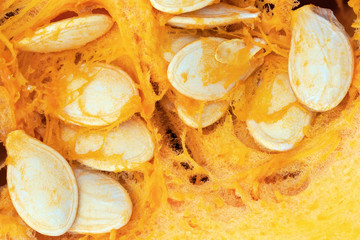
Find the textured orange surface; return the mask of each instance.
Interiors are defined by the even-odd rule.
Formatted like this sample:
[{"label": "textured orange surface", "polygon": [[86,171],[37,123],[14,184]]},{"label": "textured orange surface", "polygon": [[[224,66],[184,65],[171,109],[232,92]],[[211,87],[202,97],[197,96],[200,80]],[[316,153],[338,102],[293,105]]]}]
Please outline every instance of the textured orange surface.
[{"label": "textured orange surface", "polygon": [[[255,6],[262,10],[261,20],[251,25],[240,24],[201,32],[202,36],[241,37],[251,42],[253,37],[262,37],[268,43],[263,54],[265,61],[264,65],[243,83],[239,83],[225,98],[230,102],[231,110],[213,126],[200,130],[186,127],[174,112],[173,103],[177,95],[169,85],[166,75],[167,63],[162,57],[164,52],[169,50],[167,32],[182,32],[165,26],[166,20],[172,16],[155,10],[148,0],[126,1],[100,0],[91,2],[67,0],[19,0],[0,3],[1,16],[12,10],[14,16],[0,21],[0,70],[1,82],[9,97],[0,109],[13,113],[17,129],[22,129],[56,149],[73,164],[78,164],[59,139],[59,127],[61,123],[56,116],[65,88],[60,76],[75,70],[79,64],[101,61],[119,66],[133,78],[140,91],[142,109],[140,113],[147,123],[156,141],[155,159],[133,170],[108,174],[121,182],[129,192],[134,205],[133,217],[126,226],[109,234],[89,236],[67,234],[56,239],[270,239],[356,239],[360,237],[360,224],[357,220],[360,210],[359,194],[360,164],[359,152],[360,146],[360,98],[360,66],[357,60],[353,83],[348,95],[339,106],[333,110],[317,115],[311,127],[306,130],[306,138],[293,150],[283,153],[269,153],[259,150],[249,135],[244,123],[255,103],[257,83],[261,80],[268,79],[280,72],[286,71],[291,35],[291,9],[297,4],[290,0],[276,0],[254,1],[230,0],[226,2],[242,7]],[[61,13],[71,11],[81,15],[104,7],[117,23],[107,34],[79,49],[47,54],[20,52],[13,45],[15,40],[30,34],[38,27],[49,22]],[[34,232],[22,222],[12,205],[6,186],[1,188],[0,207],[0,238],[11,239],[53,239]],[[193,112],[201,111],[202,106],[182,98]],[[358,1],[353,0],[348,2],[357,14],[360,8]],[[260,104],[257,114],[266,114],[266,104]],[[111,130],[117,123],[105,129],[88,129],[92,131]],[[4,122],[11,123],[11,113],[0,117],[9,116]],[[360,39],[357,29],[353,39]],[[0,131],[4,139],[8,131]],[[352,27],[360,28],[357,20]],[[268,116],[270,121],[279,116]],[[270,9],[270,3],[274,4],[274,10]],[[272,95],[265,95],[266,100]],[[356,49],[355,56],[360,55]]]}]

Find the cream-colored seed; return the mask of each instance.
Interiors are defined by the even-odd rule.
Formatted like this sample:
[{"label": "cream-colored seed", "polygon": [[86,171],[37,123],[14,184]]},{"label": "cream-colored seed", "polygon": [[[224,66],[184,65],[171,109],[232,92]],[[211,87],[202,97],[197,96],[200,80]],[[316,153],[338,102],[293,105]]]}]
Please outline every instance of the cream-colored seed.
[{"label": "cream-colored seed", "polygon": [[293,13],[292,24],[292,35],[289,59],[289,67],[290,81],[293,91],[300,102],[309,108],[315,111],[327,111],[337,106],[345,96],[350,86],[354,69],[354,58],[352,46],[346,33],[341,25],[330,10],[328,10],[308,5],[297,10]]},{"label": "cream-colored seed", "polygon": [[183,106],[177,103],[175,104],[176,108],[176,109],[181,120],[187,125],[191,127],[196,128],[203,127],[201,128],[207,127],[211,125],[217,121],[224,115],[228,108],[229,104],[225,101],[209,101],[211,102],[206,102],[203,109],[201,113],[196,113],[195,115],[191,115],[187,109]]},{"label": "cream-colored seed", "polygon": [[180,14],[182,13],[194,11],[200,9],[209,5],[215,2],[217,0],[184,0],[186,1],[180,0],[150,0],[152,6],[160,11],[169,13],[174,14]]},{"label": "cream-colored seed", "polygon": [[[232,76],[231,83],[226,84],[229,79],[216,79],[219,75],[209,75],[209,71],[216,69],[221,69],[220,77],[229,77],[226,73],[230,66],[215,60],[216,52],[219,45],[228,39],[211,37],[209,38],[203,38],[191,43],[186,46],[176,54],[169,64],[167,73],[169,81],[177,91],[186,96],[197,100],[206,101],[212,101],[217,100],[225,96],[234,86],[237,81],[244,80],[259,66],[263,63],[263,57],[251,64],[249,64],[246,73]],[[204,81],[210,79],[217,81],[204,83]]]},{"label": "cream-colored seed", "polygon": [[25,51],[46,53],[51,52],[56,52],[79,48],[100,37],[110,30],[113,24],[113,20],[109,16],[102,14],[92,14],[90,15],[70,18],[55,22],[49,24],[36,30],[32,36],[26,37],[16,42],[16,46],[21,50]]},{"label": "cream-colored seed", "polygon": [[74,171],[79,189],[79,206],[76,218],[74,223],[68,232],[85,234],[88,233],[94,234],[110,232],[113,229],[118,229],[127,224],[131,217],[132,211],[132,202],[126,190],[115,180],[105,175],[100,173],[82,169],[75,169]]},{"label": "cream-colored seed", "polygon": [[182,94],[188,97],[199,100],[208,101],[220,99],[222,97],[235,85],[233,84],[225,88],[224,85],[225,82],[220,80],[219,82],[212,84],[205,85],[203,81],[204,75],[205,73],[202,59],[205,51],[212,51],[215,56],[215,47],[226,39],[220,38],[208,38],[212,44],[210,44],[202,39],[194,42],[188,45],[178,52],[169,64],[167,74],[168,74],[168,78],[173,87]]},{"label": "cream-colored seed", "polygon": [[[249,132],[253,137],[260,147],[273,151],[286,151],[291,149],[304,138],[304,128],[310,124],[312,116],[312,113],[295,105],[290,107],[280,120],[273,123],[261,122],[257,122],[249,118],[246,122]],[[272,86],[271,93],[272,97],[268,111],[268,114],[272,114],[297,101],[297,100],[291,89],[289,81],[288,74],[284,73],[277,76]]]},{"label": "cream-colored seed", "polygon": [[120,118],[125,121],[133,115],[137,109],[136,106],[127,107],[131,102],[134,97],[138,97],[138,92],[130,76],[120,69],[114,66],[105,64],[97,64],[90,67],[83,66],[79,70],[79,74],[68,76],[66,80],[68,82],[67,89],[68,96],[63,108],[59,111],[59,117],[66,121],[77,125],[88,126],[103,126],[108,125],[116,121]]},{"label": "cream-colored seed", "polygon": [[241,8],[231,5],[224,3],[220,3],[208,6],[193,12],[185,13],[173,17],[166,23],[171,26],[189,29],[208,29],[220,26],[228,25],[237,23],[245,21],[252,21],[259,17],[260,12],[256,9],[245,8]]},{"label": "cream-colored seed", "polygon": [[52,236],[58,236],[63,234],[70,228],[74,221],[78,205],[78,190],[74,174],[67,161],[57,152],[53,149],[39,141],[27,135],[21,130],[16,130],[9,134],[6,141],[6,147],[8,156],[7,179],[10,196],[15,209],[26,224],[36,231],[42,234]]},{"label": "cream-colored seed", "polygon": [[[139,117],[133,117],[133,118],[119,125],[120,126],[107,133],[88,133],[80,132],[81,129],[78,129],[66,127],[62,128],[61,135],[65,143],[75,140],[75,149],[72,150],[79,156],[76,159],[83,164],[92,168],[105,171],[119,171],[133,168],[149,160],[153,157],[154,149],[154,144],[151,135],[144,122]],[[95,151],[99,151],[101,153],[90,157],[85,155]]]}]

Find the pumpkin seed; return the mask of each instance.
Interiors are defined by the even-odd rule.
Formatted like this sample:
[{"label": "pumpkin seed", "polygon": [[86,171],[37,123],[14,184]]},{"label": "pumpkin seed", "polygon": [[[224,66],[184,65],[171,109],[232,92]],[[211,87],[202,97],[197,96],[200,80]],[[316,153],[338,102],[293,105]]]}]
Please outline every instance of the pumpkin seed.
[{"label": "pumpkin seed", "polygon": [[7,179],[10,196],[13,204],[20,217],[33,229],[42,234],[52,236],[58,236],[63,234],[70,228],[74,221],[78,205],[78,190],[75,178],[72,170],[67,162],[58,152],[41,142],[29,136],[23,130],[16,130],[9,134],[6,141],[6,147],[8,156],[7,161]]},{"label": "pumpkin seed", "polygon": [[330,10],[324,9],[310,5],[307,5],[295,11],[292,18],[292,35],[289,59],[289,65],[290,81],[293,91],[300,102],[312,110],[321,112],[330,110],[338,105],[345,96],[350,86],[352,80],[354,69],[354,53],[349,39],[344,29]]},{"label": "pumpkin seed", "polygon": [[150,0],[150,1],[154,8],[158,9],[160,11],[169,13],[174,14],[178,14],[182,13],[189,12],[200,9],[215,2],[217,0],[188,0],[184,1],[172,0]]},{"label": "pumpkin seed", "polygon": [[105,175],[100,173],[82,169],[75,169],[74,171],[79,189],[79,207],[77,213],[76,219],[69,232],[85,234],[88,233],[96,234],[109,232],[113,229],[118,229],[127,224],[130,219],[132,212],[132,202],[126,190],[115,180]]},{"label": "pumpkin seed", "polygon": [[[74,148],[70,149],[77,155],[77,160],[81,163],[92,168],[105,171],[119,171],[133,168],[149,160],[153,157],[154,145],[151,135],[144,122],[139,117],[133,117],[133,118],[121,124],[116,128],[107,133],[92,133],[81,131],[81,128],[76,128],[64,127],[61,134],[63,140],[67,143],[74,142]],[[93,152],[97,152],[97,154],[92,154]]]},{"label": "pumpkin seed", "polygon": [[[248,119],[246,122],[249,132],[260,147],[264,148],[271,151],[286,151],[291,149],[304,138],[304,128],[310,125],[312,117],[312,113],[298,106],[294,105],[289,107],[281,118],[275,122],[257,122],[252,119]],[[297,100],[290,87],[289,78],[287,73],[283,73],[278,75],[272,85],[271,90],[272,98],[268,110],[268,114],[272,114],[281,110],[293,103],[295,103]],[[254,109],[251,111],[255,111],[258,109]]]},{"label": "pumpkin seed", "polygon": [[46,53],[51,52],[56,52],[79,48],[96,39],[103,35],[108,31],[109,31],[113,24],[113,20],[109,16],[102,14],[92,14],[87,16],[75,17],[61,20],[61,21],[51,23],[48,25],[37,29],[32,36],[25,37],[16,42],[16,46],[21,50],[25,51]]},{"label": "pumpkin seed", "polygon": [[175,104],[178,114],[181,120],[187,125],[191,127],[196,128],[202,127],[203,128],[211,125],[217,121],[224,115],[228,108],[228,103],[225,101],[209,101],[211,102],[206,102],[203,109],[201,113],[197,113],[194,115],[190,114],[188,110],[184,106],[177,104]]},{"label": "pumpkin seed", "polygon": [[[249,58],[248,52],[244,52],[245,55],[237,54],[236,58],[241,58],[249,60],[237,65],[236,61],[230,63],[223,63],[216,60],[218,46],[223,42],[228,40],[221,38],[216,38],[210,37],[208,38],[203,38],[189,44],[177,53],[168,66],[168,78],[173,87],[182,94],[193,99],[205,101],[212,101],[217,100],[223,97],[234,87],[235,83],[241,80],[245,80],[255,69],[263,63],[263,58],[256,59],[255,61],[251,61]],[[239,51],[235,51],[234,52],[239,53]]]},{"label": "pumpkin seed", "polygon": [[220,26],[228,25],[246,21],[248,22],[257,19],[260,13],[256,8],[241,8],[231,5],[224,3],[220,3],[208,6],[193,12],[184,13],[180,15],[173,17],[166,23],[171,26],[189,29],[208,29]]},{"label": "pumpkin seed", "polygon": [[120,119],[124,121],[128,119],[139,109],[140,103],[140,98],[137,90],[130,76],[119,68],[111,65],[103,64],[99,63],[93,66],[80,68],[79,73],[75,75],[68,76],[67,81],[68,81],[67,90],[68,96],[64,107],[60,110],[59,117],[67,122],[83,126],[106,126]]}]

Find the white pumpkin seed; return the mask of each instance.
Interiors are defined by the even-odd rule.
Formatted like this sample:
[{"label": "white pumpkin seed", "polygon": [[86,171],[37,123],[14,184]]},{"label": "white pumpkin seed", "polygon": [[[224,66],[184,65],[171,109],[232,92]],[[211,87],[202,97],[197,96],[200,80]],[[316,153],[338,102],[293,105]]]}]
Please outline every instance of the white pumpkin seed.
[{"label": "white pumpkin seed", "polygon": [[98,38],[110,30],[113,24],[113,20],[109,16],[102,14],[92,14],[87,16],[75,17],[61,20],[61,21],[51,23],[48,25],[37,29],[32,36],[26,37],[16,42],[16,46],[21,50],[25,51],[46,53],[51,52],[56,52],[79,48]]},{"label": "white pumpkin seed", "polygon": [[228,40],[221,38],[211,38],[203,38],[189,44],[177,53],[168,66],[168,78],[173,87],[182,94],[191,98],[204,101],[212,101],[220,99],[232,89],[236,82],[240,80],[245,80],[257,67],[263,63],[263,57],[254,62],[247,62],[246,71],[244,72],[238,71],[238,66],[233,64],[222,63],[216,60],[216,51],[220,43]]},{"label": "white pumpkin seed", "polygon": [[[70,141],[75,140],[75,146],[72,150],[78,155],[77,160],[81,163],[92,168],[107,171],[119,171],[133,168],[149,160],[153,157],[154,149],[154,144],[151,135],[144,122],[144,121],[137,117],[133,117],[133,118],[121,124],[116,128],[107,133],[90,133],[80,132],[80,128],[75,129],[67,127],[63,127],[61,134],[64,141],[69,143]],[[100,154],[90,157],[86,155],[100,150]]]},{"label": "white pumpkin seed", "polygon": [[200,126],[203,128],[211,125],[217,121],[224,115],[228,108],[228,103],[225,101],[211,101],[205,103],[203,110],[201,113],[196,113],[195,115],[191,115],[188,110],[184,106],[180,105],[176,102],[176,104],[175,105],[179,116],[182,121],[187,125],[194,128],[199,128]]},{"label": "white pumpkin seed", "polygon": [[289,67],[290,81],[293,91],[300,102],[309,108],[315,111],[327,111],[337,106],[345,96],[350,86],[354,69],[354,56],[352,47],[348,37],[344,29],[330,10],[319,8],[311,5],[307,5],[295,11],[292,20],[292,33],[291,46],[289,60]]},{"label": "white pumpkin seed", "polygon": [[208,29],[220,26],[228,25],[245,21],[253,20],[259,17],[260,12],[255,8],[241,8],[231,5],[224,3],[220,3],[208,6],[193,12],[185,13],[173,17],[166,23],[171,26],[189,29]]},{"label": "white pumpkin seed", "polygon": [[27,135],[21,130],[16,130],[9,134],[6,141],[6,147],[8,156],[7,163],[7,179],[10,196],[14,206],[21,218],[34,230],[42,234],[52,236],[58,236],[63,234],[70,228],[74,221],[78,205],[78,190],[75,178],[71,168],[65,159],[57,152],[53,149],[39,141]]},{"label": "white pumpkin seed", "polygon": [[115,180],[103,174],[83,169],[75,169],[74,171],[79,189],[79,207],[77,213],[76,219],[69,232],[85,234],[88,233],[94,234],[110,232],[113,229],[118,229],[127,224],[131,217],[132,211],[132,202],[126,190]]},{"label": "white pumpkin seed", "polygon": [[211,4],[217,0],[184,0],[186,1],[180,0],[150,0],[152,6],[160,11],[173,14],[177,14],[194,11],[202,8]]},{"label": "white pumpkin seed", "polygon": [[[260,147],[264,148],[271,151],[288,151],[304,138],[304,128],[310,124],[312,116],[311,112],[307,111],[295,105],[289,108],[281,118],[281,119],[273,123],[261,122],[257,122],[249,118],[246,122],[248,130]],[[290,87],[289,78],[287,73],[283,73],[278,75],[274,81],[271,90],[272,98],[268,110],[268,114],[272,114],[297,101],[297,100]],[[256,109],[252,110],[256,112]]]},{"label": "white pumpkin seed", "polygon": [[100,63],[90,67],[82,67],[77,75],[72,75],[67,78],[68,84],[67,88],[68,98],[64,108],[60,110],[59,117],[66,121],[77,125],[92,126],[106,126],[118,120],[119,118],[125,121],[133,115],[138,110],[138,106],[126,106],[129,104],[134,104],[133,100],[139,99],[135,104],[140,105],[140,99],[134,83],[128,74],[114,66]]}]

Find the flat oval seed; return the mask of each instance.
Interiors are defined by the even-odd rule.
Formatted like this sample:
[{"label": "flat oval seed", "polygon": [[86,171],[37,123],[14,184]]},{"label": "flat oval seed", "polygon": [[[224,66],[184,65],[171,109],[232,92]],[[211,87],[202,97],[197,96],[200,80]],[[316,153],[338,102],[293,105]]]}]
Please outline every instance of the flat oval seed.
[{"label": "flat oval seed", "polygon": [[120,119],[124,121],[131,117],[138,109],[140,105],[140,99],[135,85],[129,75],[117,67],[105,64],[97,64],[89,68],[85,67],[81,69],[79,76],[69,76],[67,89],[68,95],[67,102],[59,114],[60,118],[66,121],[77,125],[94,126],[103,126],[108,125]]},{"label": "flat oval seed", "polygon": [[235,85],[232,84],[226,88],[224,86],[224,81],[220,81],[214,84],[204,85],[203,80],[205,73],[202,59],[205,57],[203,52],[209,52],[210,57],[215,54],[216,47],[223,41],[227,39],[219,38],[207,38],[208,41],[201,39],[188,45],[178,52],[169,64],[167,74],[170,82],[174,88],[184,95],[194,99],[208,101],[220,99]]},{"label": "flat oval seed", "polygon": [[200,9],[213,3],[216,0],[188,0],[184,1],[174,0],[150,0],[152,6],[160,11],[169,13],[173,14],[177,14],[194,11]]},{"label": "flat oval seed", "polygon": [[[81,163],[92,168],[105,171],[119,171],[133,168],[149,160],[153,157],[154,149],[154,144],[150,133],[145,124],[141,119],[135,117],[119,125],[119,127],[114,129],[108,133],[82,133],[78,131],[81,129],[72,129],[68,127],[64,127],[61,134],[64,141],[69,143],[71,140],[75,140],[75,146],[73,150],[77,156],[77,160]],[[100,150],[100,153],[90,157],[87,154],[98,151]]]},{"label": "flat oval seed", "polygon": [[[197,113],[195,115],[191,115],[184,106],[178,105],[180,104],[175,104],[178,114],[181,120],[187,125],[194,128],[198,128],[201,126],[203,128],[211,125],[217,121],[224,115],[228,108],[228,103],[225,101],[213,101],[209,102],[206,102],[205,105],[201,114]],[[200,119],[200,123],[199,125],[199,121]]]},{"label": "flat oval seed", "polygon": [[10,195],[13,205],[24,222],[36,231],[42,234],[52,236],[58,236],[63,234],[70,228],[74,221],[78,205],[78,191],[76,181],[72,170],[66,160],[56,151],[39,141],[27,135],[21,129],[10,133],[7,138],[6,143],[6,147],[8,156],[7,179]]},{"label": "flat oval seed", "polygon": [[182,94],[193,99],[205,101],[213,101],[221,98],[232,89],[236,82],[247,78],[257,67],[263,63],[263,58],[260,59],[247,65],[245,73],[241,74],[239,66],[231,64],[225,64],[216,60],[215,56],[218,45],[227,39],[222,38],[203,38],[197,41],[190,43],[177,53],[169,64],[167,74],[168,74],[168,78],[173,87]]},{"label": "flat oval seed", "polygon": [[118,229],[127,224],[131,217],[132,211],[132,202],[126,190],[115,180],[103,174],[81,169],[75,169],[74,171],[79,189],[79,207],[75,221],[69,232],[84,234],[90,233],[92,234],[105,233],[109,232],[113,229]]},{"label": "flat oval seed", "polygon": [[70,18],[55,22],[49,24],[36,30],[32,36],[24,38],[16,42],[16,46],[21,50],[25,51],[46,53],[51,52],[56,52],[79,48],[98,38],[110,30],[113,24],[113,20],[109,16],[102,14],[92,14],[90,15]]},{"label": "flat oval seed", "polygon": [[289,67],[290,81],[293,91],[300,102],[309,108],[315,111],[327,111],[337,106],[345,96],[350,86],[354,69],[354,58],[352,46],[346,33],[331,11],[308,5],[296,10],[293,15],[292,22],[292,35],[289,59]]},{"label": "flat oval seed", "polygon": [[[304,127],[308,126],[311,122],[312,114],[304,109],[302,109],[298,106],[295,105],[290,107],[282,117],[281,119],[273,123],[259,122],[249,119],[246,122],[249,132],[253,137],[259,146],[271,151],[288,151],[304,138]],[[290,104],[296,102],[296,98],[291,89],[289,81],[288,74],[283,73],[277,76],[271,88],[272,97],[268,111],[269,114],[279,111]]]},{"label": "flat oval seed", "polygon": [[245,21],[253,20],[259,17],[260,12],[255,8],[241,8],[231,5],[225,3],[221,3],[208,6],[196,11],[182,14],[177,16],[175,16],[166,23],[171,26],[189,29],[208,29],[220,26],[228,25]]}]

